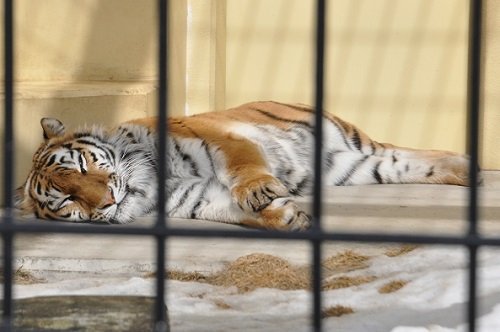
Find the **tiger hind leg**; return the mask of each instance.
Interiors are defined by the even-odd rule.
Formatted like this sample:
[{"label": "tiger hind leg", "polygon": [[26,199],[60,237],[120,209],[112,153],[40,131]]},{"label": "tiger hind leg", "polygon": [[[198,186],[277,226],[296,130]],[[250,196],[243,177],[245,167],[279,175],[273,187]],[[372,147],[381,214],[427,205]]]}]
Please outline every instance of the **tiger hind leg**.
[{"label": "tiger hind leg", "polygon": [[366,154],[350,151],[337,152],[329,156],[325,178],[328,185],[349,185],[395,183],[409,183],[448,184],[464,186],[468,185],[468,171],[469,159],[464,156],[448,152],[432,151],[404,150],[393,149],[382,154]]}]

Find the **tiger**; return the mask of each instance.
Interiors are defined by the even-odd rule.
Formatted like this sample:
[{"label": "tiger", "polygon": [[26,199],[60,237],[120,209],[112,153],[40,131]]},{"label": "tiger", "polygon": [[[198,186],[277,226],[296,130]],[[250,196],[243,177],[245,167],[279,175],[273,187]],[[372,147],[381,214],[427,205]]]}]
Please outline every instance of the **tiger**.
[{"label": "tiger", "polygon": [[[216,221],[258,229],[300,231],[311,227],[311,218],[297,203],[298,196],[311,194],[314,182],[313,159],[315,139],[314,108],[301,104],[288,104],[270,101],[259,101],[224,110],[182,117],[169,117],[166,124],[168,131],[166,146],[166,202],[163,202],[167,217]],[[154,212],[157,208],[158,138],[158,117],[147,117],[126,122],[114,127],[98,125],[81,127],[68,132],[63,123],[55,118],[42,118],[41,123],[44,140],[33,156],[32,167],[23,185],[16,190],[15,206],[28,214],[33,214],[38,218],[77,222],[124,224]],[[321,167],[322,171],[322,183],[326,186],[340,186],[382,184],[443,184],[467,186],[469,157],[454,152],[403,148],[373,140],[355,126],[328,112],[324,112]]]}]

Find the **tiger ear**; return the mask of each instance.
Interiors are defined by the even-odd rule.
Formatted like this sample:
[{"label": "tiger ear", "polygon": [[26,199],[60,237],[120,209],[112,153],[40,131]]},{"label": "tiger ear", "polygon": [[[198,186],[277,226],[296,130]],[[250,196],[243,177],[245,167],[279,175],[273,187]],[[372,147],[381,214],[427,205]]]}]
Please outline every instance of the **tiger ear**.
[{"label": "tiger ear", "polygon": [[62,122],[54,118],[42,118],[41,121],[41,125],[43,129],[43,136],[45,140],[52,139],[50,138],[63,136],[65,132],[65,128]]}]

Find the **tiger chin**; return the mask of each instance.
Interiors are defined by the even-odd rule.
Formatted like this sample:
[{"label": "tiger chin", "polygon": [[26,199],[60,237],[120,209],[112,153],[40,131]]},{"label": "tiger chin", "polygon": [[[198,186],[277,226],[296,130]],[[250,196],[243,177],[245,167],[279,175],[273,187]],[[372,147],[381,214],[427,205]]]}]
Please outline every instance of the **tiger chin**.
[{"label": "tiger chin", "polygon": [[[274,102],[253,102],[228,110],[169,119],[167,145],[166,211],[169,217],[210,220],[264,229],[291,230],[303,230],[310,227],[310,217],[294,202],[297,196],[311,193],[313,178],[312,158],[314,139],[313,109],[303,105],[292,105]],[[16,191],[16,206],[26,213],[34,213],[38,218],[82,222],[128,223],[155,210],[157,202],[157,157],[158,151],[157,118],[146,118],[130,121],[113,128],[97,126],[70,131],[57,119],[45,118],[41,120],[44,140],[34,155],[32,168],[24,184]],[[323,181],[326,186],[409,183],[424,183],[468,185],[468,158],[452,152],[402,148],[372,140],[358,128],[330,114],[325,112],[323,134]]]}]

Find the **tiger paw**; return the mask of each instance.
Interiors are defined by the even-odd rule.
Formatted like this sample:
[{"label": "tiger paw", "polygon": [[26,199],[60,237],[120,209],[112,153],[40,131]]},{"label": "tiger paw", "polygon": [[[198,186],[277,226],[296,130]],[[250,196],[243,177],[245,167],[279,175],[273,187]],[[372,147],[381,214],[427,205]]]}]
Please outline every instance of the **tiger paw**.
[{"label": "tiger paw", "polygon": [[311,221],[309,216],[289,197],[284,197],[273,200],[271,204],[262,210],[260,214],[260,218],[262,222],[262,227],[268,229],[298,231],[307,230],[311,225]]},{"label": "tiger paw", "polygon": [[233,187],[231,191],[233,198],[243,211],[257,213],[262,211],[265,209],[278,198],[289,196],[289,190],[276,178],[270,175],[262,175],[260,177],[245,181],[241,181]]},{"label": "tiger paw", "polygon": [[[449,184],[464,186],[470,186],[469,169],[470,161],[468,156],[464,156],[456,154],[439,159],[436,161],[437,169],[437,174],[442,176],[444,183]],[[483,181],[481,172],[477,176],[477,184],[481,185]],[[480,171],[479,166],[478,169]]]}]

